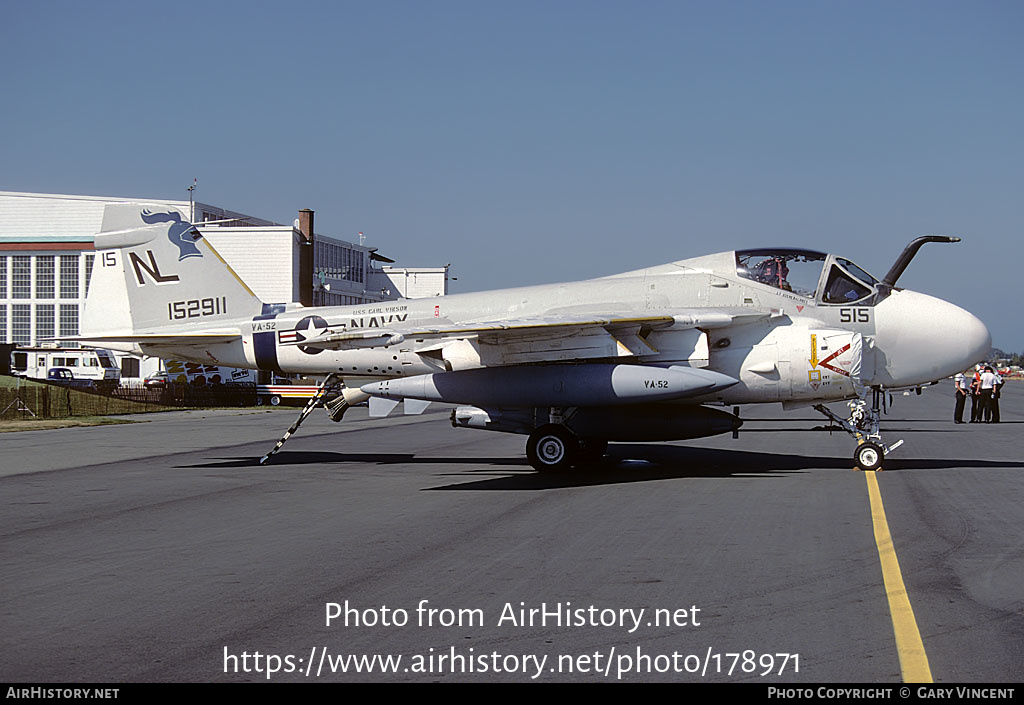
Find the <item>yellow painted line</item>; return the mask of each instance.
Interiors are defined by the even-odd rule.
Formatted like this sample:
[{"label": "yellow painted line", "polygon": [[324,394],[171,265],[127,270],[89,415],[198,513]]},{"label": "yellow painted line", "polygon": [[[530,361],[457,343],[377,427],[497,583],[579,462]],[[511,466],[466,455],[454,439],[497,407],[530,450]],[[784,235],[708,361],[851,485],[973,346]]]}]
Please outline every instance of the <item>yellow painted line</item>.
[{"label": "yellow painted line", "polygon": [[927,657],[902,576],[886,517],[875,472],[863,472],[867,482],[876,544],[879,553],[884,582],[891,615],[903,681],[909,683],[932,683],[933,679]]}]

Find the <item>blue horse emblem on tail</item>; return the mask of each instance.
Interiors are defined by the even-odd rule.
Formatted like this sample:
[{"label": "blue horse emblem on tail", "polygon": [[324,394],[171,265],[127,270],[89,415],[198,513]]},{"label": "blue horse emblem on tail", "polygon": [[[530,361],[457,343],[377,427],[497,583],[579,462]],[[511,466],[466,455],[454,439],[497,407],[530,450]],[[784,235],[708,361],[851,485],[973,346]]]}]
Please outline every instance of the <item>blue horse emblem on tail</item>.
[{"label": "blue horse emblem on tail", "polygon": [[167,222],[173,223],[170,227],[168,233],[168,240],[179,249],[179,261],[192,257],[203,257],[202,253],[196,245],[194,239],[191,235],[193,231],[193,225],[182,219],[181,214],[176,211],[171,211],[164,213],[153,213],[144,209],[141,214],[142,220],[148,224]]}]

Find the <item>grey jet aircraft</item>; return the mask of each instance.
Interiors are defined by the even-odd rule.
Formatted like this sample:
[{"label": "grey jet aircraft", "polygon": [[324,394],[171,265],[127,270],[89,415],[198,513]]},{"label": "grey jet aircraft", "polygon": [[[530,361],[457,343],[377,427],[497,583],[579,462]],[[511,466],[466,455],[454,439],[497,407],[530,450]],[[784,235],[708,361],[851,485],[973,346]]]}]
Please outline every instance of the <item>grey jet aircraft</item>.
[{"label": "grey jet aircraft", "polygon": [[[737,431],[739,404],[781,402],[785,408],[812,406],[844,429],[858,442],[852,459],[862,470],[880,470],[885,456],[903,442],[884,443],[878,422],[885,391],[927,385],[968,367],[988,355],[991,342],[987,327],[972,314],[948,302],[895,285],[923,243],[958,241],[958,237],[924,236],[911,242],[881,281],[845,257],[805,249],[765,248],[721,252],[585,281],[348,306],[316,307],[261,302],[201,234],[177,210],[138,204],[108,205],[95,245],[97,256],[83,318],[81,339],[105,346],[130,346],[159,357],[280,372],[327,375],[319,391],[274,449],[260,460],[265,463],[314,408],[322,406],[338,421],[349,406],[369,399],[371,416],[385,415],[402,400],[406,413],[420,413],[432,401],[460,405],[450,414],[453,426],[524,434],[529,462],[537,471],[562,471],[603,456],[609,441],[660,441],[689,439]],[[823,404],[848,400],[849,416],[838,415]]]}]

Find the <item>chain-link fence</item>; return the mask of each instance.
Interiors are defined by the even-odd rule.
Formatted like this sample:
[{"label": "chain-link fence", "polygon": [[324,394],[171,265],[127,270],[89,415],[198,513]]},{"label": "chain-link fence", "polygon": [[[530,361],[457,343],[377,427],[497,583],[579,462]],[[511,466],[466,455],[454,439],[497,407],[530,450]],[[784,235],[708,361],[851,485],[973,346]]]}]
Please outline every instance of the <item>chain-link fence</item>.
[{"label": "chain-link fence", "polygon": [[160,388],[128,387],[119,387],[113,393],[114,397],[129,401],[180,407],[198,408],[205,407],[240,407],[255,406],[257,402],[256,385],[251,383],[203,384],[185,384],[172,383]]},{"label": "chain-link fence", "polygon": [[63,386],[5,378],[6,385],[0,386],[0,418],[64,418],[72,416],[96,416],[145,412],[169,408],[239,407],[256,406],[257,396],[254,384],[191,385],[171,384],[159,389],[148,389],[141,387],[117,387],[109,393],[81,390]]}]

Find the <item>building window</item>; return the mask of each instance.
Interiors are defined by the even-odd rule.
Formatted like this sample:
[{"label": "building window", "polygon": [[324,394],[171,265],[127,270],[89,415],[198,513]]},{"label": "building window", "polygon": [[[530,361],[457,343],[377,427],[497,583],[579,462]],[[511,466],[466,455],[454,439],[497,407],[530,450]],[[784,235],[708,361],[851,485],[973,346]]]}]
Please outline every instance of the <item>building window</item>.
[{"label": "building window", "polygon": [[[60,336],[77,336],[79,331],[79,308],[78,304],[60,304]],[[62,341],[62,347],[78,347],[78,342],[68,342]]]},{"label": "building window", "polygon": [[363,270],[364,260],[364,253],[361,251],[352,251],[353,259],[353,275],[352,280],[360,283],[364,282]]},{"label": "building window", "polygon": [[27,304],[14,304],[12,307],[12,342],[17,345],[31,345],[31,306]]},{"label": "building window", "polygon": [[7,299],[7,266],[8,256],[0,256],[0,299]]},{"label": "building window", "polygon": [[60,298],[65,299],[74,299],[79,298],[79,255],[60,255]]},{"label": "building window", "polygon": [[12,294],[11,298],[18,299],[27,299],[31,298],[31,256],[17,255],[12,258]]},{"label": "building window", "polygon": [[122,378],[136,378],[140,377],[140,361],[136,358],[130,356],[126,356],[121,359],[121,374]]},{"label": "building window", "polygon": [[88,296],[95,255],[93,254],[86,254],[85,259],[85,295]]},{"label": "building window", "polygon": [[51,339],[55,337],[55,313],[53,304],[41,304],[36,306],[36,336],[37,342],[42,342],[46,339]]},{"label": "building window", "polygon": [[54,299],[54,255],[39,255],[35,257],[36,276],[35,281],[36,299]]},{"label": "building window", "polygon": [[7,304],[0,304],[0,343],[6,344],[10,342],[7,326]]}]

